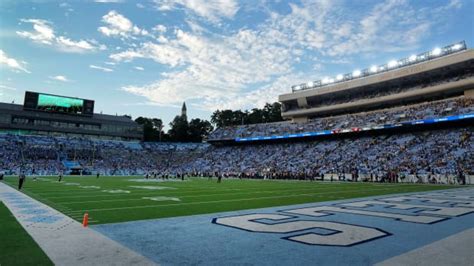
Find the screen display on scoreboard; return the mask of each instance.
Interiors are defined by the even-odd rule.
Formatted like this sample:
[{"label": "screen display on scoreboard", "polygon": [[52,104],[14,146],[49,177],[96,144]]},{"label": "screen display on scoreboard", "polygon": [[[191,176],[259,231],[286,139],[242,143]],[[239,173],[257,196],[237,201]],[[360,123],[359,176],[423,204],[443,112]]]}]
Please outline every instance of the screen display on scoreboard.
[{"label": "screen display on scoreboard", "polygon": [[77,98],[68,97],[48,94],[33,92],[26,92],[25,97],[24,108],[26,109],[42,111],[50,112],[71,114],[84,115],[92,115],[93,113],[94,101]]}]

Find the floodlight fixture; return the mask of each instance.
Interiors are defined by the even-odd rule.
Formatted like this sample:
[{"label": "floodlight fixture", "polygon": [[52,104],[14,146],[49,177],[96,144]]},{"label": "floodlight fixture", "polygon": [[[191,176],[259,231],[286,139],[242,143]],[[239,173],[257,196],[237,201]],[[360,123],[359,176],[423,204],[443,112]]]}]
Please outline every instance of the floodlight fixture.
[{"label": "floodlight fixture", "polygon": [[445,56],[466,49],[466,45],[465,40],[457,43],[452,44],[442,47],[436,47],[435,49],[416,55],[412,55],[406,58],[398,60],[393,60],[384,65],[380,66],[374,65],[367,69],[362,70],[355,70],[351,73],[345,74],[339,74],[334,78],[325,77],[324,79],[317,81],[311,81],[307,83],[292,86],[293,91],[301,90],[310,89],[317,87],[325,86],[332,83],[339,82],[348,81],[362,76],[366,76],[375,74],[379,72],[383,72],[404,67],[415,63],[422,62],[443,56]]},{"label": "floodlight fixture", "polygon": [[398,66],[398,62],[395,60],[391,60],[393,61],[388,62],[388,66],[389,68],[393,68],[397,66]]},{"label": "floodlight fixture", "polygon": [[436,48],[432,50],[432,55],[437,56],[441,54],[442,50],[440,48]]},{"label": "floodlight fixture", "polygon": [[454,50],[458,50],[462,48],[462,45],[458,43],[458,44],[453,45],[452,48]]}]

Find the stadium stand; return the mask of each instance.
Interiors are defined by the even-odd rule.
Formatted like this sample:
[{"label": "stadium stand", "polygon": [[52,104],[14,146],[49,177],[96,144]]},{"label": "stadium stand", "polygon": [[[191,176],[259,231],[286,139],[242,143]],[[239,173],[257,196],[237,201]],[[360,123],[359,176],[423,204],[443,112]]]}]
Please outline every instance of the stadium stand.
[{"label": "stadium stand", "polygon": [[154,172],[164,175],[173,176],[180,174],[203,176],[219,175],[252,178],[312,179],[347,180],[356,179],[358,175],[360,180],[383,181],[391,175],[400,182],[464,183],[462,175],[473,175],[474,161],[472,154],[474,147],[473,136],[474,128],[472,127],[449,129],[437,131],[424,131],[405,134],[395,134],[294,143],[266,144],[218,147],[207,144],[183,144],[137,143],[131,146],[126,142],[50,137],[4,135],[0,137],[1,146],[0,153],[3,159],[0,164],[0,170],[12,175],[20,171],[30,174],[52,175],[69,170],[64,160],[79,163],[82,173],[93,173],[98,172],[108,175],[125,175],[144,174]]},{"label": "stadium stand", "polygon": [[[140,142],[140,128],[127,117],[105,116],[91,113],[89,117],[67,114],[37,113],[19,106],[3,105],[9,110],[3,120],[10,127],[21,128],[13,121],[22,115],[29,115],[34,123],[38,117],[55,120],[66,120],[76,125],[74,129],[54,128],[51,123],[47,125],[31,123],[22,126],[22,135],[6,129],[0,136],[0,171],[8,174],[53,175],[60,173],[76,174],[135,175],[155,174],[163,178],[185,175],[196,176],[218,176],[248,178],[330,180],[424,183],[474,184],[474,84],[474,49],[466,50],[465,43],[445,47],[435,55],[431,52],[418,55],[419,61],[408,59],[398,61],[400,66],[393,69],[381,65],[382,73],[371,73],[366,69],[353,78],[348,73],[339,82],[304,87],[279,97],[283,105],[282,116],[289,120],[284,122],[226,127],[216,129],[208,138],[208,143],[158,143]],[[94,133],[80,126],[89,123],[97,123],[108,120]],[[76,99],[53,96],[63,101],[71,101]]]},{"label": "stadium stand", "polygon": [[355,113],[319,118],[315,118],[305,123],[280,122],[274,123],[246,125],[221,128],[216,129],[209,137],[208,140],[213,141],[232,139],[239,137],[245,137],[268,136],[282,134],[287,134],[308,132],[322,130],[334,130],[343,128],[362,127],[371,127],[386,124],[392,124],[407,121],[452,115],[474,113],[474,99],[463,97],[457,97],[450,99],[428,102],[412,105],[402,106],[374,111]]}]

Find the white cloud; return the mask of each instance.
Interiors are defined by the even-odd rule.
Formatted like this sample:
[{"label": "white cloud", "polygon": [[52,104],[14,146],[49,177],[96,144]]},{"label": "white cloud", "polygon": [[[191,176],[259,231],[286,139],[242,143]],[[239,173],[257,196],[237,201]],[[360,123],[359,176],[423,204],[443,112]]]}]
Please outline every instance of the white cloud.
[{"label": "white cloud", "polygon": [[66,76],[60,75],[56,75],[58,76],[53,76],[49,77],[50,79],[64,82],[69,82],[72,80],[69,80]]},{"label": "white cloud", "polygon": [[137,70],[142,71],[144,71],[144,68],[139,66],[137,66],[133,67]]},{"label": "white cloud", "polygon": [[[211,110],[226,107],[239,108],[256,106],[277,100],[277,95],[290,90],[291,85],[320,78],[314,73],[321,73],[325,57],[329,55],[337,60],[331,64],[352,62],[347,56],[354,54],[371,54],[382,51],[395,51],[412,48],[417,45],[427,36],[434,25],[431,19],[435,11],[418,9],[403,0],[388,0],[373,7],[368,13],[355,13],[348,9],[344,10],[340,3],[328,0],[309,1],[303,0],[301,5],[290,4],[291,11],[283,15],[270,11],[268,19],[263,23],[252,29],[245,28],[229,33],[217,33],[203,34],[198,28],[190,26],[191,32],[175,28],[174,35],[168,34],[166,42],[146,41],[137,46],[110,55],[111,59],[117,62],[128,62],[138,58],[150,59],[169,69],[157,81],[146,84],[123,86],[124,91],[145,97],[154,104],[174,106],[184,101],[199,102],[202,107]],[[174,9],[184,5],[184,0],[178,1],[157,1],[158,8]],[[296,66],[305,62],[305,69],[296,71]]]},{"label": "white cloud", "polygon": [[123,0],[94,0],[94,2],[99,3],[121,3],[125,1]]},{"label": "white cloud", "polygon": [[50,45],[55,47],[62,51],[66,52],[77,53],[92,52],[98,50],[104,50],[106,47],[103,45],[97,44],[96,40],[82,40],[74,41],[67,37],[63,36],[57,36],[54,31],[51,23],[45,20],[37,19],[21,19],[21,21],[27,23],[32,23],[34,31],[15,31],[18,35],[24,38],[30,39],[34,42],[46,45]]},{"label": "white cloud", "polygon": [[3,89],[4,89],[12,91],[16,91],[18,89],[10,86],[9,86],[1,84],[0,83],[0,88]]},{"label": "white cloud", "polygon": [[113,72],[113,69],[99,66],[93,65],[89,65],[89,68],[94,69],[100,70],[104,72]]},{"label": "white cloud", "polygon": [[223,18],[233,18],[239,9],[237,1],[233,0],[173,0],[175,1],[167,0],[154,0],[155,3],[158,10],[163,11],[167,11],[183,7],[195,14],[208,20],[212,22],[219,22]]},{"label": "white cloud", "polygon": [[110,58],[117,61],[130,61],[133,59],[137,58],[144,57],[141,52],[129,50],[127,51],[126,51],[115,54],[110,55]]},{"label": "white cloud", "polygon": [[163,25],[160,24],[156,25],[154,28],[153,26],[153,30],[158,32],[161,33],[165,33],[167,31],[167,27]]},{"label": "white cloud", "polygon": [[54,41],[55,37],[54,32],[48,21],[39,19],[21,19],[22,22],[31,23],[33,24],[33,29],[35,30],[34,32],[22,31],[17,31],[16,33],[22,37],[28,38],[36,42],[47,44],[51,45]]},{"label": "white cloud", "polygon": [[145,36],[149,34],[147,30],[141,29],[135,25],[127,18],[116,11],[114,9],[102,17],[102,21],[107,25],[105,26],[98,27],[98,31],[104,35],[109,37],[112,36],[118,36],[126,38],[130,38],[133,35],[141,35]]},{"label": "white cloud", "polygon": [[12,69],[15,71],[22,71],[26,73],[32,73],[29,71],[23,66],[26,62],[18,62],[16,59],[8,57],[8,56],[4,51],[0,49],[0,65],[4,65],[11,69]]}]

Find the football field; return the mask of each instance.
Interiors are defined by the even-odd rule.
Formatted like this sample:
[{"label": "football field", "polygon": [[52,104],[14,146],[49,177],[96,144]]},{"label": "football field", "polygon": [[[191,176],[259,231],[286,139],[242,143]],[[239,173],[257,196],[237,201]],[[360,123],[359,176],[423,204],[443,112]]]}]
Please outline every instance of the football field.
[{"label": "football field", "polygon": [[[60,183],[57,177],[39,177],[35,180],[29,178],[26,182],[22,192],[54,208],[78,221],[82,221],[83,216],[87,211],[90,219],[89,224],[100,224],[169,217],[221,212],[316,202],[330,201],[398,193],[404,193],[454,188],[459,186],[408,184],[356,183],[293,181],[223,179],[221,183],[217,183],[215,179],[210,180],[206,178],[187,178],[183,181],[172,179],[167,180],[155,179],[146,179],[140,176],[114,177],[103,176],[99,178],[91,177],[65,176]],[[18,177],[7,177],[5,182],[13,187],[17,187]]]}]

